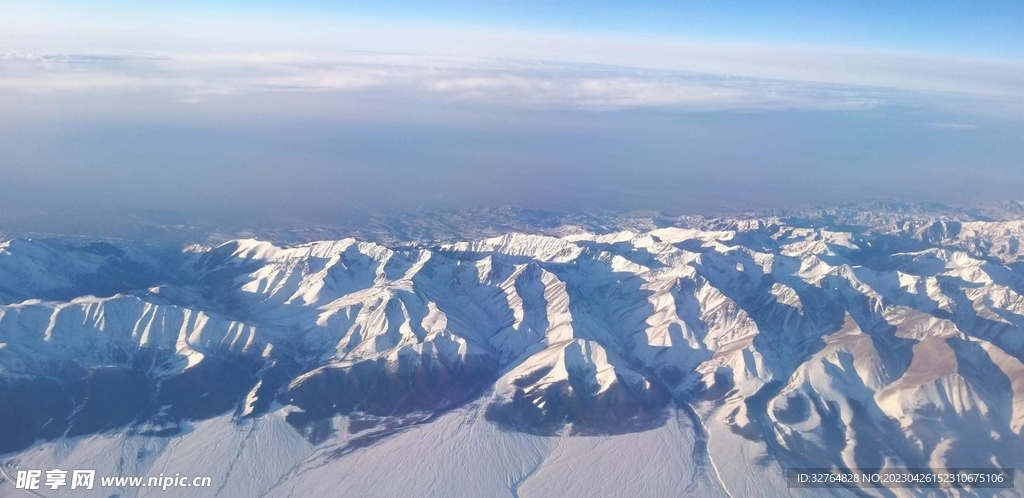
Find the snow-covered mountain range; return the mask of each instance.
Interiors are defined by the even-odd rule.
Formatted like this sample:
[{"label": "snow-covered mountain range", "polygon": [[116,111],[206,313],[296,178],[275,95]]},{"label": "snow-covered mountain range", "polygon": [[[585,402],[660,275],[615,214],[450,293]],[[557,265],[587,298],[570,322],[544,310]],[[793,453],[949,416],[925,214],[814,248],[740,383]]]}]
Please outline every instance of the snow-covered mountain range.
[{"label": "snow-covered mountain range", "polygon": [[[1024,467],[1024,220],[972,221],[924,215],[897,219],[850,216],[799,223],[780,217],[704,220],[604,232],[579,224],[458,242],[367,242],[351,238],[296,244],[245,239],[179,248],[139,244],[16,239],[0,243],[0,465],[8,476],[22,468],[95,468],[108,475],[148,475],[163,472],[213,476],[214,486],[190,496],[285,496],[354,495],[513,496],[818,495],[822,490],[786,489],[784,468]],[[925,489],[862,490],[871,495],[917,496]],[[117,490],[121,497],[161,493],[144,488]],[[965,491],[1018,496],[1024,485],[1014,489]],[[15,496],[12,482],[0,482],[0,496]]]}]

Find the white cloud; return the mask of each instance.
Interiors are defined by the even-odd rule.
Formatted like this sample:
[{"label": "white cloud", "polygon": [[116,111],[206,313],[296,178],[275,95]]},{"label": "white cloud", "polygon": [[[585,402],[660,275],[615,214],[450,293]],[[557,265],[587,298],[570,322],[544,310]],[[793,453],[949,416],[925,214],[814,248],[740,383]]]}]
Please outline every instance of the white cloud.
[{"label": "white cloud", "polygon": [[[594,109],[663,108],[698,110],[731,109],[871,109],[886,105],[937,106],[961,112],[989,111],[1024,117],[1024,61],[848,47],[737,42],[621,33],[558,33],[360,19],[337,15],[317,17],[261,14],[256,11],[203,11],[203,15],[163,6],[127,7],[100,11],[82,6],[62,5],[58,8],[46,3],[11,6],[0,19],[0,53],[0,84],[7,92],[159,92],[180,102],[259,92],[347,92],[384,89],[422,98],[514,106]],[[145,53],[125,58],[126,50]],[[87,55],[61,55],[82,51]]]},{"label": "white cloud", "polygon": [[100,94],[152,94],[155,98],[194,103],[223,96],[277,92],[345,92],[380,90],[418,99],[531,108],[606,110],[653,108],[700,111],[735,109],[797,109],[852,110],[869,109],[898,101],[898,95],[891,91],[843,85],[718,76],[670,71],[605,66],[471,58],[355,53],[324,55],[298,52],[269,52],[232,54],[148,54],[140,56],[101,54],[86,55],[5,53],[0,60],[0,89],[8,93],[43,94],[95,93]]},{"label": "white cloud", "polygon": [[49,9],[33,4],[11,6],[0,20],[0,50],[21,50],[34,53],[65,53],[78,50],[120,52],[126,49],[156,52],[187,52],[192,60],[218,60],[232,64],[243,62],[235,55],[198,55],[251,52],[247,64],[291,63],[310,54],[345,50],[381,53],[434,54],[456,58],[530,60],[634,67],[814,83],[881,87],[910,91],[956,93],[980,97],[1024,100],[1024,61],[851,47],[740,42],[626,33],[559,33],[361,19],[338,15],[316,17],[279,14],[270,16],[249,8],[243,11],[203,11],[202,15],[168,6],[127,7],[100,11],[83,6],[66,5]]}]

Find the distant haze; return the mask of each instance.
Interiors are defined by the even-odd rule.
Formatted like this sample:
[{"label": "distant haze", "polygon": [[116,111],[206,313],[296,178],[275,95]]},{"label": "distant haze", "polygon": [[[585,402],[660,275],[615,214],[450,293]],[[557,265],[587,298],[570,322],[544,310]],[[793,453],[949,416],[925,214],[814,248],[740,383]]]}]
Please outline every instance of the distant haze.
[{"label": "distant haze", "polygon": [[[506,26],[490,29],[474,19],[450,28],[439,22],[390,21],[386,12],[359,12],[365,23],[334,11],[320,14],[299,4],[281,24],[269,24],[273,11],[232,18],[234,6],[216,14],[195,12],[195,25],[173,23],[188,11],[151,12],[110,4],[108,21],[86,3],[79,18],[52,4],[14,9],[0,29],[0,107],[0,219],[67,212],[100,218],[112,212],[154,210],[186,213],[235,213],[321,222],[365,212],[399,212],[428,208],[512,205],[563,210],[641,209],[708,214],[740,208],[825,204],[881,199],[968,203],[1021,197],[1024,187],[1024,71],[1015,35],[985,37],[987,52],[975,54],[943,44],[937,54],[919,51],[927,36],[879,48],[880,37],[867,48],[849,47],[850,38],[829,43],[782,40],[768,32],[764,41],[687,37],[661,25],[653,34],[620,33],[553,20],[542,31]],[[975,19],[979,33],[993,20]]]}]

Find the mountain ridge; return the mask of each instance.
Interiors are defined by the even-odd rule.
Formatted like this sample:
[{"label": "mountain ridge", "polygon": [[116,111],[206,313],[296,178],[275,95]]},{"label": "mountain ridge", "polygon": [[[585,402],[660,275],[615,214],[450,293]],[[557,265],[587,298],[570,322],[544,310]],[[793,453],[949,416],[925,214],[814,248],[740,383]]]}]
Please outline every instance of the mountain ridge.
[{"label": "mountain ridge", "polygon": [[1024,221],[931,221],[855,231],[787,225],[772,218],[725,222],[710,228],[668,227],[597,234],[578,231],[560,236],[513,233],[466,242],[391,245],[352,239],[283,245],[251,239],[170,251],[146,246],[19,240],[0,245],[0,275],[17,276],[0,280],[0,390],[12,403],[0,409],[1,422],[20,429],[0,442],[0,454],[16,457],[68,438],[124,433],[144,437],[171,437],[228,414],[237,426],[278,416],[314,449],[363,434],[385,437],[476,406],[485,423],[533,437],[618,437],[671,427],[678,416],[691,425],[695,463],[740,465],[738,454],[757,456],[751,465],[808,466],[811,462],[843,468],[957,466],[982,461],[1004,468],[1019,466],[1024,422],[1024,283],[1019,242]]}]

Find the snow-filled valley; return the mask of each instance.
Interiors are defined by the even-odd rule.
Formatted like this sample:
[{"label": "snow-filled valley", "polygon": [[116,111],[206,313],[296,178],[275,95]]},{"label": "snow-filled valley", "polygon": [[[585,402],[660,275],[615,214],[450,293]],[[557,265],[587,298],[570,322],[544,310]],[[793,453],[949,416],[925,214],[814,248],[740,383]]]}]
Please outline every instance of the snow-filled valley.
[{"label": "snow-filled valley", "polygon": [[[101,475],[147,476],[162,473],[212,476],[213,487],[189,490],[188,496],[816,496],[820,495],[929,496],[935,489],[788,490],[784,470],[793,467],[872,468],[1024,467],[1024,222],[931,220],[852,227],[759,218],[609,232],[513,233],[461,242],[384,244],[353,239],[286,244],[250,239],[183,247],[18,239],[0,243],[0,466],[9,477],[20,469],[91,468]],[[42,496],[148,496],[166,493],[157,489],[63,489]],[[959,489],[962,495],[1020,496],[1024,482],[1013,489]],[[19,496],[13,482],[0,476],[0,496]]]}]

